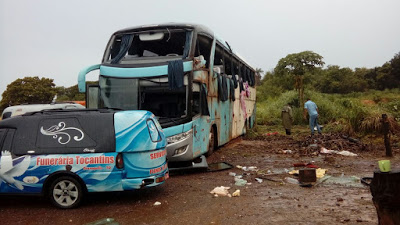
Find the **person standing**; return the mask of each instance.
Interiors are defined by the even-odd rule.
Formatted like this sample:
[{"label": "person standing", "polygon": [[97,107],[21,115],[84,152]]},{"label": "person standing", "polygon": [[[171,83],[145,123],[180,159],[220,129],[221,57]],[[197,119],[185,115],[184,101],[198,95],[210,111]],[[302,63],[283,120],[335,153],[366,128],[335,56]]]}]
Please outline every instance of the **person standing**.
[{"label": "person standing", "polygon": [[318,124],[318,117],[319,113],[317,105],[312,101],[308,98],[304,105],[304,111],[303,115],[304,119],[306,119],[306,115],[308,111],[309,117],[309,124],[311,132],[311,135],[314,135],[314,127],[317,127],[317,130],[320,135],[321,133],[321,129],[319,125]]},{"label": "person standing", "polygon": [[281,115],[282,121],[284,128],[286,131],[286,135],[291,135],[291,129],[293,120],[292,111],[292,110],[289,104],[287,104],[282,108]]}]

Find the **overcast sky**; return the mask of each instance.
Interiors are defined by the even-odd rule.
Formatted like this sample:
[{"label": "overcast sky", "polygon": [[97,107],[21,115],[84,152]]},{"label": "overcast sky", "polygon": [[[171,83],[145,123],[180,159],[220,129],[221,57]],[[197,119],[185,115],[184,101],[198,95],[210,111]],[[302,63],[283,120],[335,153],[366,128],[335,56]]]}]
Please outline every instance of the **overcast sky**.
[{"label": "overcast sky", "polygon": [[[165,0],[139,1],[109,0],[71,0],[65,1],[43,0],[0,0],[0,94],[15,79],[27,76],[35,76],[52,78],[57,86],[68,87],[77,84],[77,74],[83,67],[100,63],[106,43],[113,32],[123,28],[147,24],[153,24],[169,22],[197,23],[207,26],[224,39],[254,67],[267,71],[273,69],[279,60],[288,54],[311,50],[323,56],[327,65],[337,65],[351,68],[380,66],[391,59],[396,53],[400,52],[400,0],[292,0],[246,0],[205,0],[201,1]],[[94,80],[98,74],[90,74],[89,79]]]}]

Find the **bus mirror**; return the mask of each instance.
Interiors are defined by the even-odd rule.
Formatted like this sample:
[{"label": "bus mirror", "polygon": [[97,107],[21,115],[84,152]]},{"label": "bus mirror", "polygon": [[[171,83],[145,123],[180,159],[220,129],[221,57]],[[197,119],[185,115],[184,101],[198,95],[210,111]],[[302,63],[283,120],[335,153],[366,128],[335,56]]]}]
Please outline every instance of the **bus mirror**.
[{"label": "bus mirror", "polygon": [[139,39],[142,41],[151,41],[162,40],[164,38],[164,34],[163,32],[160,32],[156,33],[145,33],[139,34]]},{"label": "bus mirror", "polygon": [[98,109],[99,107],[99,86],[97,85],[87,85],[86,90],[86,108],[91,109]]}]

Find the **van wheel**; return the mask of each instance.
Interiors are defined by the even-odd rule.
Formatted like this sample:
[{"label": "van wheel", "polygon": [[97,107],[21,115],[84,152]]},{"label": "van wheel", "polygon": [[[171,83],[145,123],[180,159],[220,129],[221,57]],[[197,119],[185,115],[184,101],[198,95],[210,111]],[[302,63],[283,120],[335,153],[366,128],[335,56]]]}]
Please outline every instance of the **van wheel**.
[{"label": "van wheel", "polygon": [[81,185],[75,178],[68,176],[63,176],[58,178],[51,183],[49,196],[52,203],[56,206],[60,208],[66,209],[73,208],[79,205],[83,197],[83,193]]},{"label": "van wheel", "polygon": [[208,151],[207,150],[206,156],[208,156],[212,155],[216,148],[216,141],[215,137],[216,138],[215,130],[212,126],[210,130],[209,136]]}]

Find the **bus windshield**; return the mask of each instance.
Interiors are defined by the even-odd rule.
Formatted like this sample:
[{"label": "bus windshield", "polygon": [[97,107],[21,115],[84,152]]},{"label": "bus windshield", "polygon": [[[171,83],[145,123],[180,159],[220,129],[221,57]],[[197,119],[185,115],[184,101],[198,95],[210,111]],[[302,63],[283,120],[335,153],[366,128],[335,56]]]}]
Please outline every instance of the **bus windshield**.
[{"label": "bus windshield", "polygon": [[186,86],[180,89],[172,90],[168,89],[168,81],[161,78],[148,79],[144,78],[115,78],[100,76],[99,82],[101,105],[105,108],[116,108],[126,110],[147,110],[151,112],[161,119],[168,118],[184,118],[187,114],[187,88]]},{"label": "bus windshield", "polygon": [[114,64],[132,64],[146,62],[150,60],[155,62],[186,58],[188,54],[190,46],[192,32],[181,29],[163,29],[161,30],[145,31],[133,33],[120,33],[113,36],[108,46],[104,62]]}]

